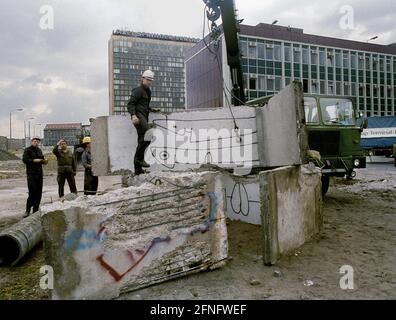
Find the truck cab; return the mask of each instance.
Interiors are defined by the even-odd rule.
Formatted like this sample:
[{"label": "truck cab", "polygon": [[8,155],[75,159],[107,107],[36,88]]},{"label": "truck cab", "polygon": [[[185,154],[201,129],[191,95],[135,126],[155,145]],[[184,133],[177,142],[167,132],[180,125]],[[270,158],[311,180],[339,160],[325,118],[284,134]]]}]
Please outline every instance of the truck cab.
[{"label": "truck cab", "polygon": [[362,128],[357,123],[358,118],[354,99],[350,97],[321,96],[304,94],[304,105],[306,121],[308,133],[308,142],[310,150],[314,150],[320,152],[321,158],[314,160],[316,165],[322,169],[323,193],[327,192],[330,176],[353,178],[356,174],[354,170],[357,168],[366,168],[366,158],[363,150],[360,145]]}]

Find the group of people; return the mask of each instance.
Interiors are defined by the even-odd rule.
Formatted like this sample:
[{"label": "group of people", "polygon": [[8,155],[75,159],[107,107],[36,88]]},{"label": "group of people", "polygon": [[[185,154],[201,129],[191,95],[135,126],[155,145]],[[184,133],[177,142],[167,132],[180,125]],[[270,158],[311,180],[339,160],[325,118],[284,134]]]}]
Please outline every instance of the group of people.
[{"label": "group of people", "polygon": [[[134,169],[136,176],[148,172],[144,169],[150,166],[144,160],[145,152],[151,141],[145,140],[145,135],[149,128],[149,112],[160,112],[160,109],[150,107],[151,95],[150,87],[154,79],[154,74],[151,70],[147,70],[142,73],[141,85],[132,90],[131,96],[127,105],[127,109],[130,114],[132,122],[136,129],[138,137],[138,145],[135,153],[134,162]],[[26,165],[29,195],[27,199],[25,217],[29,215],[33,208],[33,213],[39,210],[42,195],[43,183],[43,171],[42,166],[48,163],[39,147],[40,141],[40,137],[32,137],[31,146],[25,149],[23,157],[23,161]],[[53,153],[56,155],[58,164],[58,173],[57,177],[59,198],[63,201],[65,181],[67,181],[71,192],[77,194],[77,190],[75,180],[77,165],[75,157],[69,149],[66,139],[62,139],[53,147]],[[83,138],[84,151],[82,158],[82,163],[85,169],[84,182],[84,195],[96,195],[98,187],[98,177],[93,175],[92,170],[91,142],[89,137]]]},{"label": "group of people", "polygon": [[[28,193],[29,191],[24,217],[29,216],[31,212],[38,212],[41,201],[43,188],[43,165],[48,164],[48,160],[44,156],[39,146],[41,141],[40,137],[33,137],[31,141],[31,146],[24,150],[23,161],[26,166]],[[52,150],[57,159],[57,171],[58,193],[60,200],[63,201],[64,197],[64,190],[65,182],[67,181],[71,193],[77,194],[77,189],[75,180],[75,176],[77,171],[77,162],[74,155],[68,148],[68,144],[65,139],[61,139]],[[91,143],[90,137],[83,138],[84,151],[82,158],[82,164],[85,170],[84,179],[84,195],[96,195],[98,187],[98,177],[93,175],[92,170]]]}]

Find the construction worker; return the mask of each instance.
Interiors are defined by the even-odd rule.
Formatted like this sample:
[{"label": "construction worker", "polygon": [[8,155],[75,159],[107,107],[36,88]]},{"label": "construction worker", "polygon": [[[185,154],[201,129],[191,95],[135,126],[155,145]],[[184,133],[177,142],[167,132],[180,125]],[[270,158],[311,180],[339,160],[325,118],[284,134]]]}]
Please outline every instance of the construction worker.
[{"label": "construction worker", "polygon": [[75,157],[69,149],[68,151],[68,145],[65,139],[61,139],[54,147],[53,152],[57,158],[58,164],[58,175],[57,177],[59,198],[63,201],[64,197],[64,189],[65,181],[67,180],[69,187],[71,193],[77,194],[77,190],[75,181],[76,169],[77,169]]},{"label": "construction worker", "polygon": [[138,134],[138,145],[135,153],[134,164],[135,174],[141,174],[146,172],[142,169],[150,166],[145,162],[144,157],[145,152],[151,141],[145,141],[144,137],[149,127],[148,122],[149,112],[160,112],[160,109],[150,108],[151,94],[150,87],[154,79],[154,74],[151,70],[147,70],[142,74],[141,83],[139,87],[133,89],[130,99],[127,105],[128,112],[130,113],[132,122],[136,129]]},{"label": "construction worker", "polygon": [[49,162],[44,157],[39,145],[41,141],[39,137],[33,137],[31,140],[31,146],[25,149],[23,156],[23,161],[26,166],[27,179],[28,191],[29,193],[26,205],[26,211],[24,217],[29,216],[31,210],[33,207],[33,213],[38,211],[40,204],[42,196],[43,180],[43,174],[42,165],[45,165]]},{"label": "construction worker", "polygon": [[98,187],[98,177],[93,175],[92,168],[91,144],[91,140],[90,137],[86,137],[83,139],[84,151],[82,155],[82,165],[83,165],[85,169],[84,180],[84,195],[95,195],[97,191]]}]

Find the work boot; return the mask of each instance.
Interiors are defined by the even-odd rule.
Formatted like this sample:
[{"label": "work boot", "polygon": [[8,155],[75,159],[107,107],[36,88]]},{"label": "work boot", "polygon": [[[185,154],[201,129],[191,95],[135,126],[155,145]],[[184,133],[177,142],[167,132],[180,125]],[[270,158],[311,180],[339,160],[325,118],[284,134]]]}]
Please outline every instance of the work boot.
[{"label": "work boot", "polygon": [[135,168],[135,175],[146,174],[151,173],[147,170],[141,169],[137,170]]},{"label": "work boot", "polygon": [[151,166],[146,162],[144,161],[146,160],[141,160],[143,161],[138,161],[138,164],[142,167],[147,168]]}]

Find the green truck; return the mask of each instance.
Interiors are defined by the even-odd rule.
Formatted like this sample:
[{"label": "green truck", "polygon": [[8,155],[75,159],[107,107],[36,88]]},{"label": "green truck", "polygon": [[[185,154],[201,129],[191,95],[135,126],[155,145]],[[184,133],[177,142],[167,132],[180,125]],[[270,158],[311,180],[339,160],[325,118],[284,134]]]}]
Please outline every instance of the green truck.
[{"label": "green truck", "polygon": [[[324,195],[328,191],[330,178],[331,176],[344,177],[350,179],[356,176],[355,168],[366,168],[366,158],[363,150],[360,145],[361,133],[367,125],[367,121],[363,119],[361,127],[357,124],[358,116],[354,99],[350,97],[316,95],[304,94],[304,105],[306,122],[308,133],[308,139],[309,149],[320,153],[320,157],[316,156],[311,159],[322,171],[322,192]],[[260,98],[248,102],[247,105],[265,105],[272,96]]]}]

